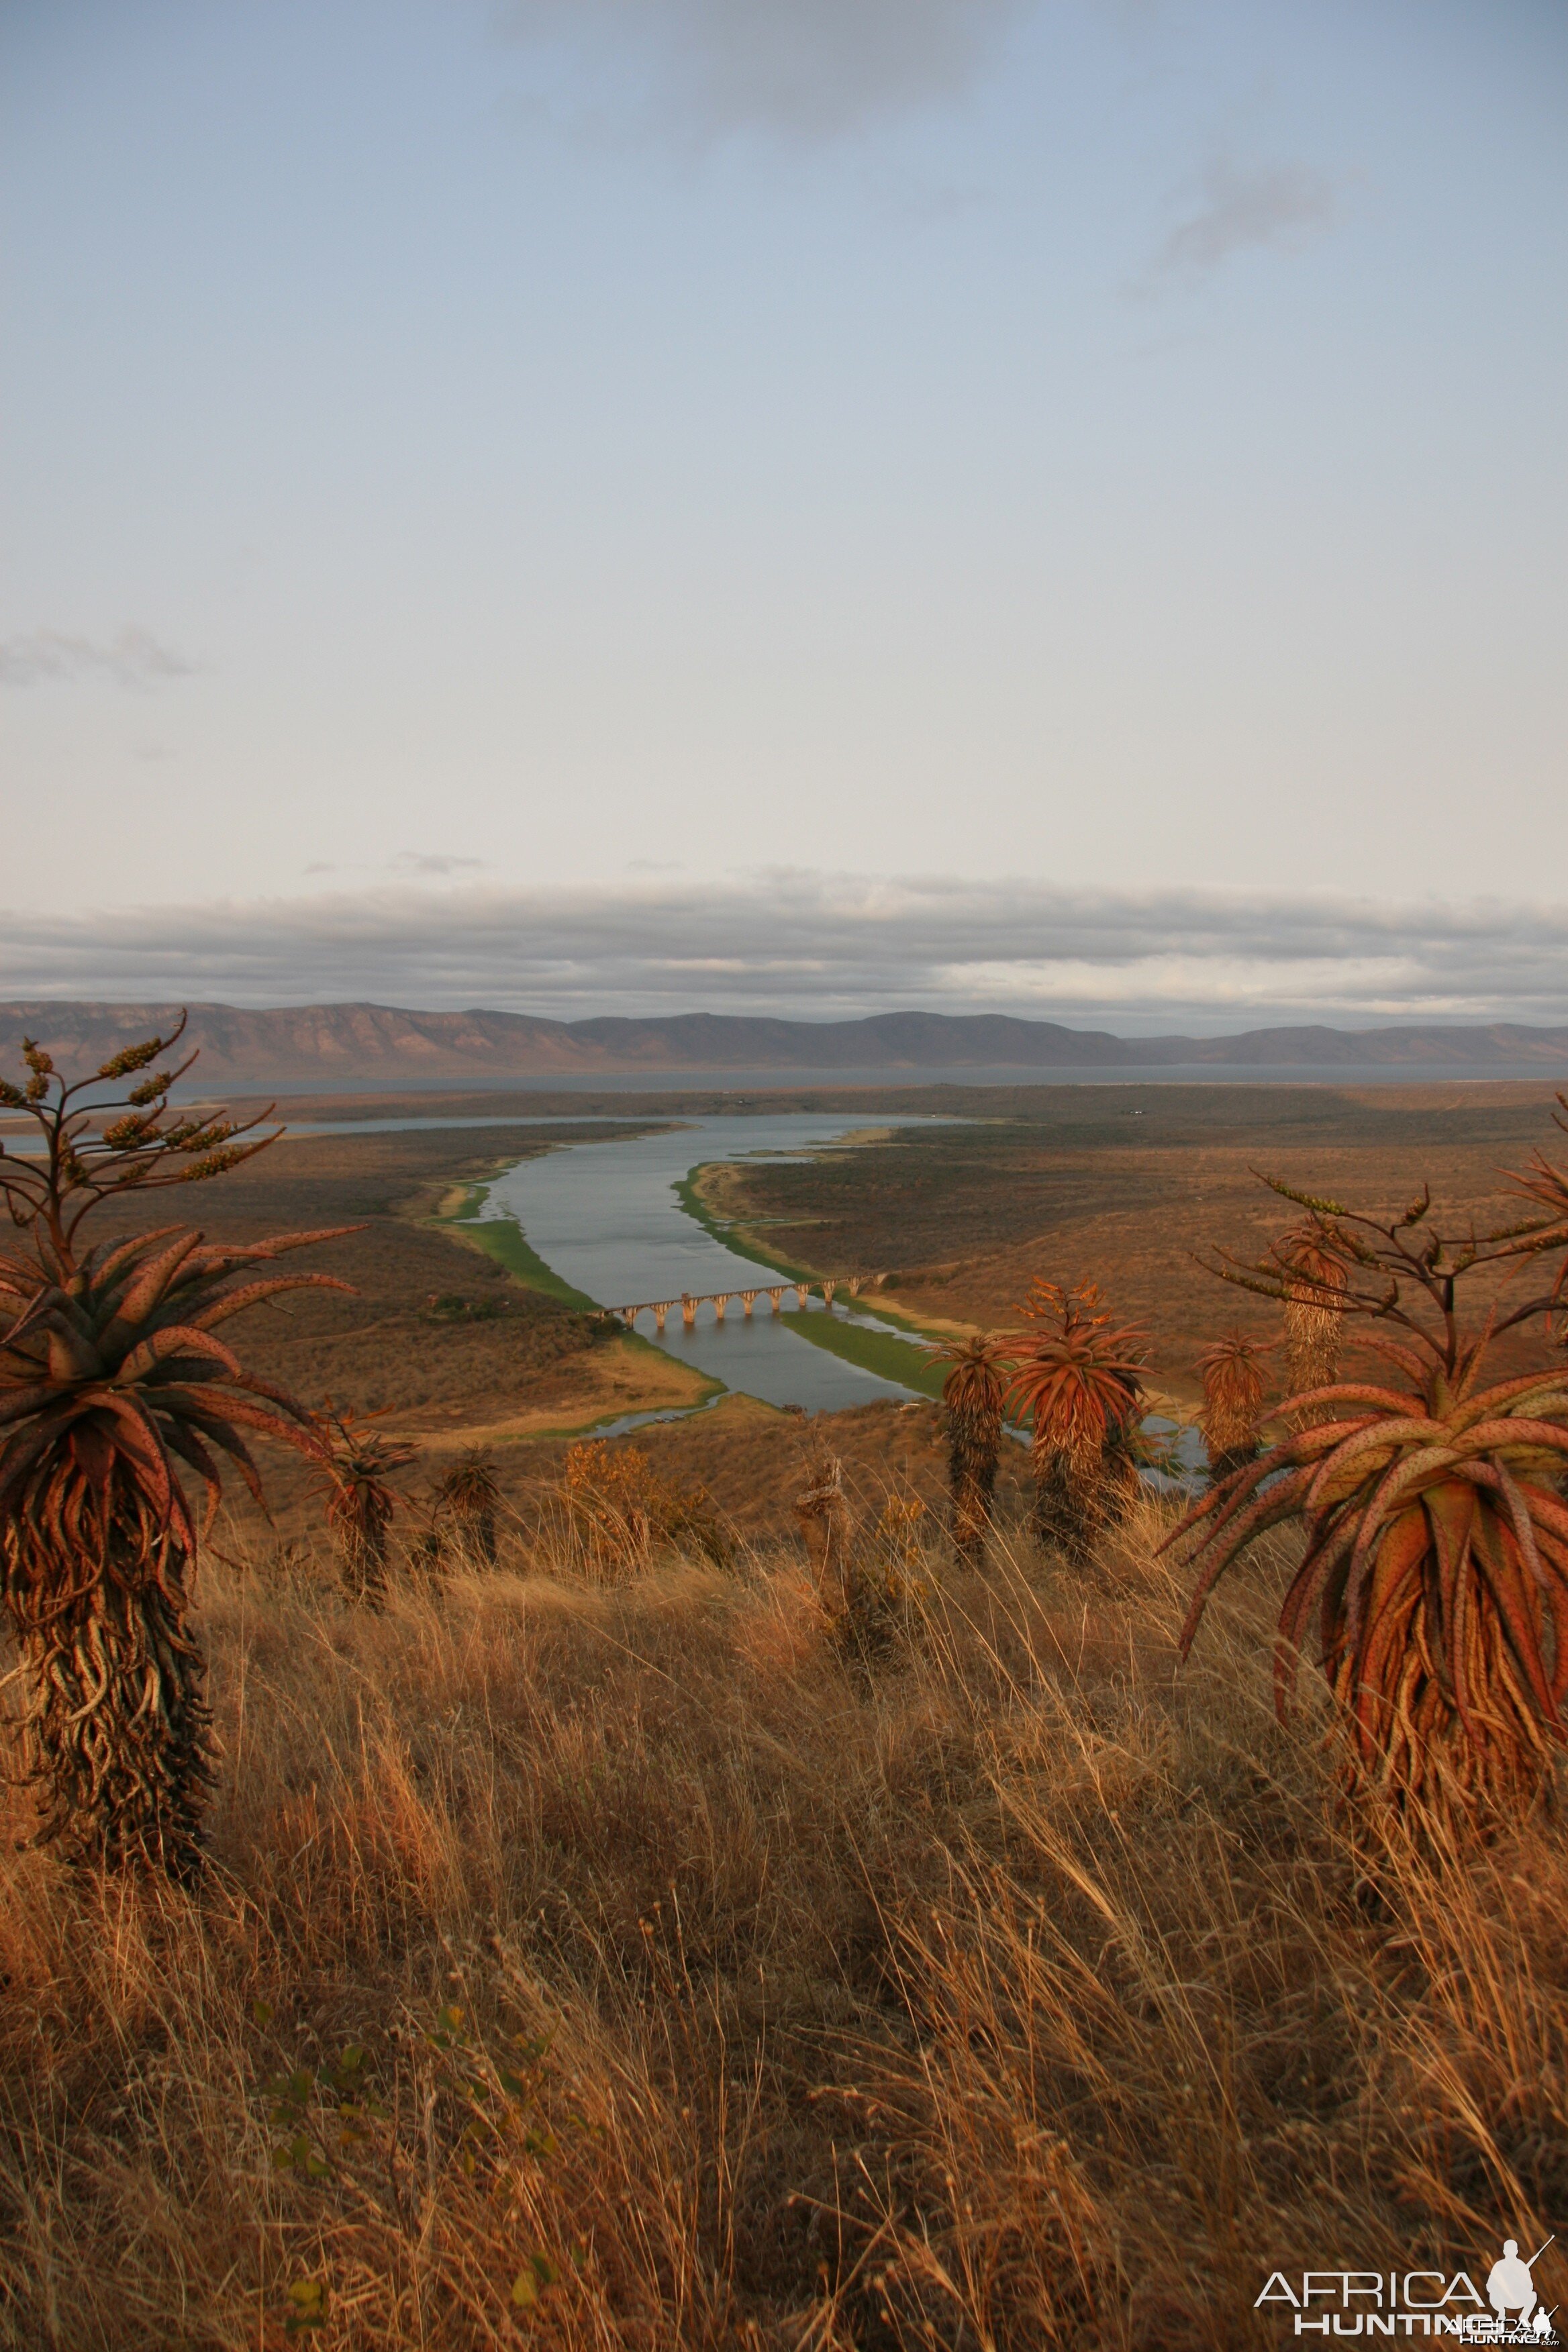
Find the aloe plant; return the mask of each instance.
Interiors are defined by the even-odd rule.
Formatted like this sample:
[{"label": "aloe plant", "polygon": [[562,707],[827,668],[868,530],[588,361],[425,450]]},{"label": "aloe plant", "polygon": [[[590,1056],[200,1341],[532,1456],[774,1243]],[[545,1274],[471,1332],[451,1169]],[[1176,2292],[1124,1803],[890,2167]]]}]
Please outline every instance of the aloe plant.
[{"label": "aloe plant", "polygon": [[1235,1327],[1205,1349],[1196,1361],[1204,1391],[1200,1423],[1213,1475],[1223,1476],[1256,1455],[1259,1420],[1267,1388],[1264,1360],[1269,1351],[1267,1343]]},{"label": "aloe plant", "polygon": [[265,1111],[245,1123],[179,1118],[169,1109],[169,1090],[195,1056],[105,1103],[104,1089],[148,1066],[177,1041],[181,1027],[116,1055],[89,1078],[69,1086],[33,1040],[24,1044],[25,1084],[0,1080],[0,1104],[32,1117],[40,1146],[33,1155],[0,1150],[0,1196],[28,1246],[0,1254],[0,1566],[26,1699],[22,1727],[26,1777],[42,1800],[37,1838],[73,1855],[114,1864],[146,1858],[180,1878],[197,1868],[211,1746],[203,1657],[190,1622],[190,1589],[202,1532],[185,1482],[203,1488],[210,1523],[228,1465],[259,1500],[261,1486],[245,1433],[278,1439],[318,1459],[322,1445],[308,1407],[248,1371],[216,1331],[241,1310],[303,1286],[349,1288],[327,1275],[261,1273],[284,1253],[336,1236],[330,1233],[293,1234],[250,1244],[211,1244],[196,1231],[175,1226],[88,1246],[82,1222],[98,1208],[149,1189],[210,1179],[266,1147]]},{"label": "aloe plant", "polygon": [[1008,1380],[1014,1364],[1008,1342],[994,1337],[976,1336],[933,1346],[929,1351],[931,1362],[948,1367],[942,1388],[948,1439],[952,1540],[960,1558],[976,1563],[984,1559],[991,1527]]},{"label": "aloe plant", "polygon": [[494,1567],[498,1559],[498,1515],[502,1496],[493,1454],[489,1446],[478,1444],[466,1448],[460,1458],[443,1474],[435,1489],[435,1510],[437,1520],[450,1520],[486,1565]]},{"label": "aloe plant", "polygon": [[352,1409],[335,1412],[329,1400],[320,1419],[326,1447],[314,1483],[316,1492],[324,1497],[326,1521],[334,1545],[342,1588],[349,1599],[379,1606],[386,1592],[390,1531],[401,1497],[389,1481],[417,1456],[416,1444],[369,1429]]},{"label": "aloe plant", "polygon": [[1131,1453],[1121,1444],[1141,1411],[1146,1363],[1146,1333],[1138,1326],[1116,1327],[1095,1283],[1065,1286],[1037,1277],[1021,1308],[1032,1328],[1007,1336],[1013,1365],[1006,1402],[1032,1423],[1031,1458],[1037,1493],[1037,1532],[1077,1563],[1086,1560],[1111,1513],[1116,1489],[1130,1475]]},{"label": "aloe plant", "polygon": [[[1310,1635],[1343,1728],[1342,1775],[1353,1793],[1382,1790],[1398,1804],[1491,1807],[1526,1803],[1540,1787],[1554,1749],[1568,1741],[1568,1511],[1555,1483],[1568,1463],[1568,1369],[1558,1360],[1483,1386],[1482,1372],[1497,1340],[1553,1313],[1563,1276],[1468,1319],[1458,1309],[1460,1285],[1480,1275],[1489,1282],[1568,1244],[1568,1178],[1540,1159],[1514,1185],[1546,1213],[1488,1232],[1447,1235],[1433,1230],[1426,1189],[1392,1221],[1265,1181],[1309,1213],[1304,1235],[1337,1316],[1386,1328],[1363,1342],[1393,1377],[1318,1385],[1285,1401],[1293,1433],[1217,1484],[1171,1538],[1199,1573],[1182,1644],[1189,1651],[1215,1584],[1268,1528],[1299,1528],[1305,1546],[1280,1612],[1275,1666],[1277,1704],[1285,1712]],[[1299,1278],[1302,1252],[1296,1240],[1253,1266],[1222,1256],[1214,1270],[1253,1291],[1281,1299]]]}]

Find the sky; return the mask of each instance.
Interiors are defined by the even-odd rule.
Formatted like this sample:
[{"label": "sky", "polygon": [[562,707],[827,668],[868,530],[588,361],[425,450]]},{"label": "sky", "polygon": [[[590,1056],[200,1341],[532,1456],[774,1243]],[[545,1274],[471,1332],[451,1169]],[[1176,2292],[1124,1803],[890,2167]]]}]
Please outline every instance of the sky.
[{"label": "sky", "polygon": [[339,997],[544,1012],[999,1010],[1141,1030],[1315,1019],[1568,1019],[1568,4],[1556,0],[0,0],[0,991],[8,996],[189,996],[267,1004]]}]

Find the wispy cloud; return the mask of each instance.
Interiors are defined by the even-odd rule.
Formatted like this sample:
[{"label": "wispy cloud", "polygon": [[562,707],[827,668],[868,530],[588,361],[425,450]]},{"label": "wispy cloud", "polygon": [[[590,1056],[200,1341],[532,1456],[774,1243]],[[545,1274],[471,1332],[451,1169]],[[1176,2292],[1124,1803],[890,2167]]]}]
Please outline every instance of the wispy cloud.
[{"label": "wispy cloud", "polygon": [[127,688],[146,688],[198,673],[204,665],[169,647],[141,627],[128,625],[111,640],[100,642],[45,627],[0,642],[0,686],[28,687],[53,680],[106,679]]},{"label": "wispy cloud", "polygon": [[476,856],[431,852],[403,851],[390,861],[390,870],[408,878],[434,878],[485,870],[489,861]]},{"label": "wispy cloud", "polygon": [[832,138],[871,119],[942,102],[970,85],[1005,26],[1037,5],[1037,0],[509,0],[502,21],[512,36],[542,50],[570,84],[581,78],[593,91],[594,111],[602,114],[613,91],[643,120],[708,138],[755,128],[805,142]]},{"label": "wispy cloud", "polygon": [[1195,280],[1212,272],[1239,251],[1260,247],[1295,247],[1332,226],[1338,205],[1333,183],[1319,170],[1299,163],[1244,167],[1216,159],[1202,175],[1197,204],[1171,230],[1151,260],[1143,285]]},{"label": "wispy cloud", "polygon": [[0,922],[0,992],[8,996],[184,997],[262,1005],[367,998],[434,1009],[484,1006],[555,1015],[709,1009],[837,1017],[898,1007],[1019,1012],[1135,1031],[1183,1025],[1227,1030],[1291,1020],[1568,1020],[1568,908],[1542,904],[1382,904],[1336,896],[1170,891],[1130,894],[1037,884],[878,879],[784,871],[721,884],[648,879],[613,889],[517,890],[482,884],[317,892],[292,899],[60,916],[12,916]]}]

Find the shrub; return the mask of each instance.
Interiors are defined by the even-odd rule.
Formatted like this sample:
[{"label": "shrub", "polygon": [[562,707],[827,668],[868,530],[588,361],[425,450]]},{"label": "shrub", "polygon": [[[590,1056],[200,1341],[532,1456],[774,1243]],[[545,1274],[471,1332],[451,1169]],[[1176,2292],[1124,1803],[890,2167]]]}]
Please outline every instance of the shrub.
[{"label": "shrub", "polygon": [[661,1475],[643,1449],[591,1440],[568,1449],[562,1490],[566,1510],[569,1542],[574,1561],[602,1580],[615,1583],[648,1568],[656,1545],[682,1543],[720,1566],[727,1561],[730,1549],[721,1521],[704,1487]]},{"label": "shrub", "polygon": [[843,1486],[843,1462],[825,1447],[814,1431],[808,1448],[806,1465],[806,1487],[795,1497],[795,1508],[801,1520],[817,1599],[827,1616],[840,1622],[847,1617],[851,1598],[853,1522]]}]

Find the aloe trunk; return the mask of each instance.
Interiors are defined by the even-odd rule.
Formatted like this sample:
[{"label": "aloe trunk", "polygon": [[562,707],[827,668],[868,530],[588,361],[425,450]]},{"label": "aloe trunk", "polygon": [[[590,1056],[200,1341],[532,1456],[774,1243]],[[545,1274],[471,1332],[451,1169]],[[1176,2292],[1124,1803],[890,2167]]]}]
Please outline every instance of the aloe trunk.
[{"label": "aloe trunk", "polygon": [[1000,1408],[950,1406],[948,1412],[949,1475],[953,1547],[960,1558],[972,1564],[983,1563],[994,1520],[994,1505],[1003,1421]]},{"label": "aloe trunk", "polygon": [[6,1531],[5,1593],[29,1702],[22,1726],[25,1777],[43,1796],[38,1842],[57,1843],[70,1859],[107,1864],[151,1861],[182,1882],[194,1876],[201,1859],[200,1820],[214,1769],[204,1656],[190,1630],[187,1578],[192,1562],[176,1541],[148,1542],[148,1528],[119,1510],[95,1564],[87,1549],[54,1545],[29,1513]]}]

